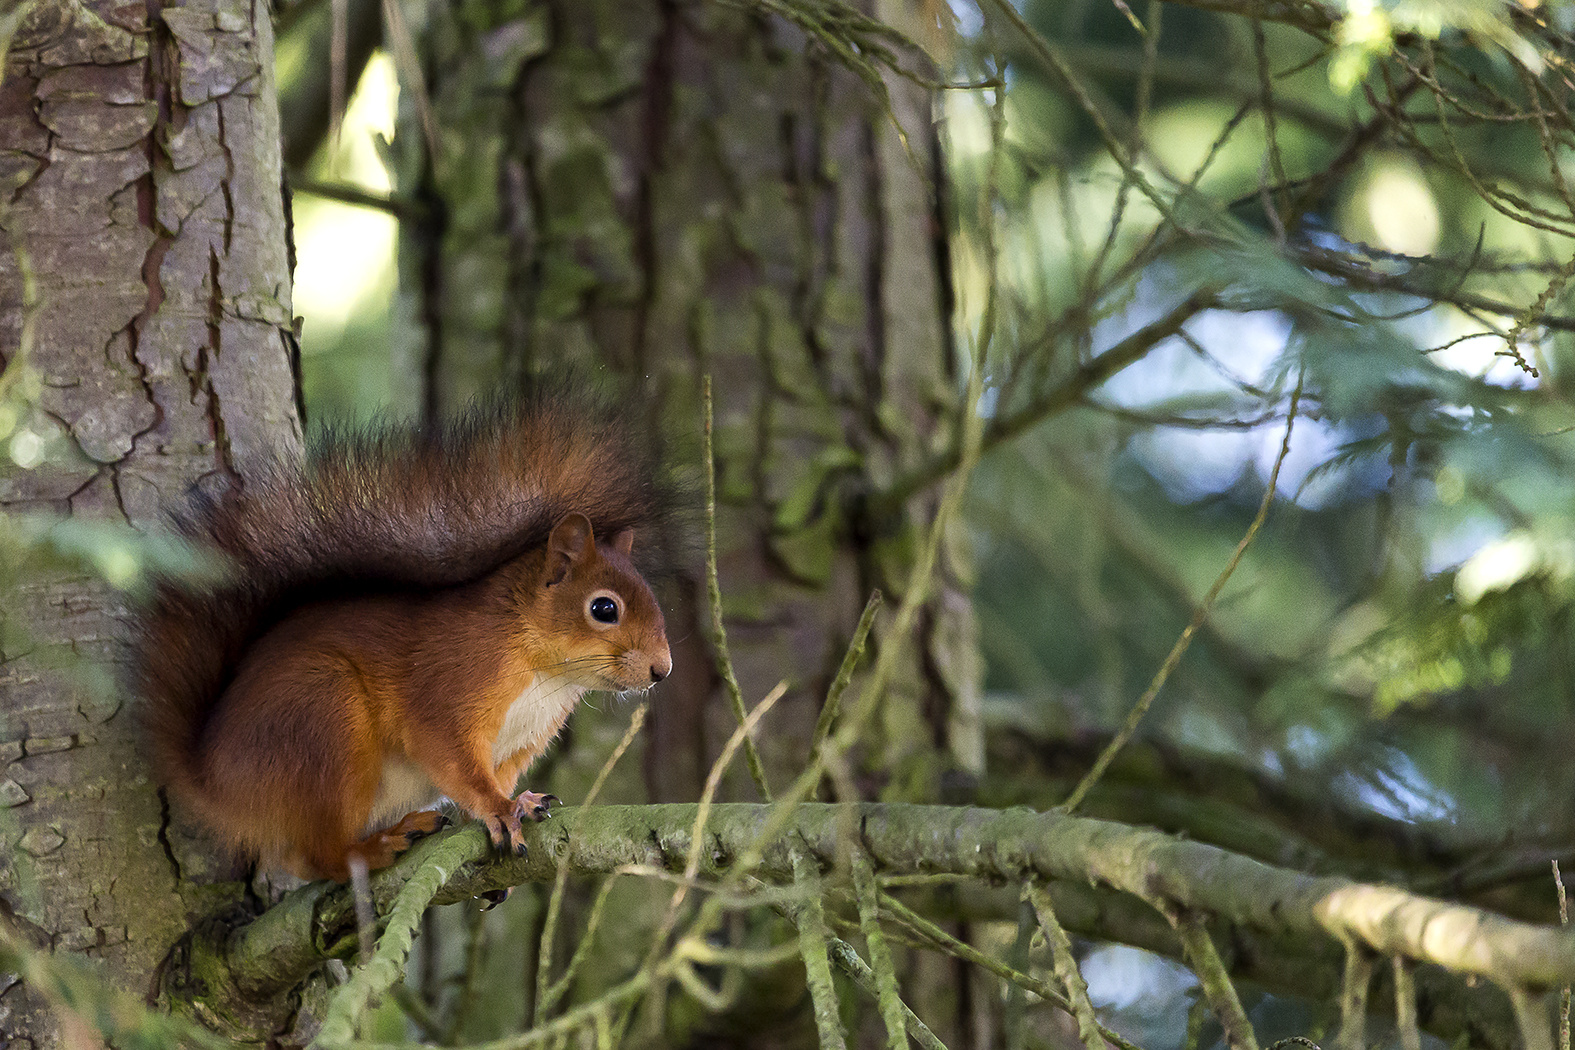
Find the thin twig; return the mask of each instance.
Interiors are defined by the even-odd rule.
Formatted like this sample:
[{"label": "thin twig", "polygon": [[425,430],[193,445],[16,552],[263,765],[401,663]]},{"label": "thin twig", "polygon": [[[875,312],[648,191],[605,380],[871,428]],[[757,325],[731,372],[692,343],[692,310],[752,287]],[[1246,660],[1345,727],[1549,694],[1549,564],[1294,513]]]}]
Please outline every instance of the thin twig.
[{"label": "thin twig", "polygon": [[387,37],[391,45],[395,66],[411,93],[428,150],[432,169],[436,170],[440,159],[438,126],[413,36],[403,12],[400,0],[382,0]]},{"label": "thin twig", "polygon": [[908,1045],[903,1003],[900,996],[895,966],[880,923],[878,891],[869,857],[862,849],[854,849],[850,865],[857,903],[860,927],[868,947],[871,968],[876,983],[878,1007],[887,1030],[888,1050],[907,1050]]},{"label": "thin twig", "polygon": [[[878,997],[875,974],[847,941],[833,937],[827,945],[831,960],[863,991],[873,997]],[[946,1046],[920,1018],[905,1004],[899,1002],[907,1035],[912,1037],[922,1050],[947,1050]]]},{"label": "thin twig", "polygon": [[1256,1036],[1227,970],[1201,918],[1195,912],[1175,913],[1165,910],[1166,915],[1180,936],[1187,958],[1199,980],[1201,989],[1224,1030],[1226,1038],[1232,1050],[1259,1050]]},{"label": "thin twig", "polygon": [[391,996],[410,1021],[415,1024],[424,1040],[435,1043],[441,1038],[442,1025],[419,994],[403,983],[395,983],[391,989]]},{"label": "thin twig", "polygon": [[367,861],[358,854],[352,854],[348,859],[351,891],[353,896],[357,927],[359,964],[365,966],[370,960],[375,947],[376,937],[375,910],[370,894]]},{"label": "thin twig", "polygon": [[1508,986],[1506,990],[1510,998],[1522,1039],[1523,1050],[1552,1050],[1553,1046],[1551,1029],[1548,1021],[1546,995],[1539,991],[1532,991],[1518,984]]},{"label": "thin twig", "polygon": [[[1194,316],[1218,305],[1215,294],[1204,289],[1186,298],[1160,318],[1138,330],[1094,358],[1080,364],[1064,382],[1024,406],[995,418],[981,435],[979,453],[988,452],[1017,437],[1060,412],[1080,404],[1087,392],[1138,360],[1163,341],[1178,333]],[[917,492],[957,472],[962,462],[961,450],[953,446],[895,479],[888,488],[872,499],[872,505],[878,512],[896,508]]]},{"label": "thin twig", "polygon": [[[881,907],[937,948],[984,969],[1039,996],[1071,1014],[1071,1003],[1061,991],[1027,974],[1022,973],[956,938],[889,895],[881,894]],[[1099,1031],[1104,1038],[1122,1050],[1141,1050],[1137,1045],[1102,1024]]]},{"label": "thin twig", "polygon": [[331,0],[330,7],[329,118],[328,152],[330,173],[336,173],[341,140],[342,126],[347,107],[348,0]]},{"label": "thin twig", "polygon": [[1401,1050],[1422,1050],[1422,1041],[1418,1024],[1415,981],[1411,962],[1402,956],[1393,956],[1392,961],[1395,997],[1396,1025],[1400,1039]]},{"label": "thin twig", "polygon": [[1209,1013],[1206,998],[1200,994],[1193,1000],[1188,1010],[1186,1032],[1183,1044],[1183,1050],[1199,1050],[1202,1045],[1202,1032]]},{"label": "thin twig", "polygon": [[533,1024],[540,1024],[569,988],[584,961],[588,958],[601,922],[608,899],[621,872],[614,872],[603,880],[577,944],[574,953],[560,978],[545,988],[538,982],[537,1004],[541,1004],[535,1012]]},{"label": "thin twig", "polygon": [[[557,923],[568,880],[567,849],[560,858],[539,941],[533,1024],[540,1024],[566,988],[576,966],[573,960],[562,981],[555,985],[549,985]],[[620,741],[603,765],[581,805],[586,808],[593,804],[614,768],[639,733],[647,713],[650,702],[643,700],[631,716],[629,725]],[[583,933],[574,958],[579,959],[592,934],[589,929]],[[612,882],[609,878],[597,903],[598,908]],[[593,920],[597,917],[593,908]]]},{"label": "thin twig", "polygon": [[352,205],[383,211],[404,222],[422,222],[428,217],[428,209],[413,200],[389,194],[379,194],[361,187],[341,182],[329,182],[291,173],[288,178],[289,186],[292,191]]},{"label": "thin twig", "polygon": [[[1571,1050],[1571,985],[1565,984],[1560,987],[1558,1043],[1559,1050]],[[1554,858],[1551,862],[1556,887],[1561,926],[1569,926],[1569,915],[1568,900],[1558,860]]]},{"label": "thin twig", "polygon": [[[659,970],[663,947],[677,924],[681,909],[699,870],[704,847],[705,826],[723,775],[743,742],[786,691],[788,684],[784,681],[771,691],[735,730],[712,766],[696,810],[692,826],[690,847],[683,874],[683,881],[678,884],[655,934],[640,972],[651,974],[654,978],[649,987],[649,994],[659,1001],[665,993],[665,983]],[[703,906],[695,924],[695,928],[708,929],[721,909],[713,897]],[[742,877],[743,862],[735,865],[732,874]],[[782,808],[778,803],[772,811]]]},{"label": "thin twig", "polygon": [[1070,939],[1056,916],[1048,894],[1042,886],[1030,881],[1025,883],[1023,895],[1031,904],[1051,951],[1054,971],[1071,1004],[1073,1015],[1077,1022],[1079,1036],[1088,1050],[1104,1050],[1104,1044],[1094,1007],[1089,997],[1086,983],[1078,967]]},{"label": "thin twig", "polygon": [[[1004,1040],[1006,1050],[1025,1050],[1027,1043],[1027,992],[1019,985],[1012,983],[1007,986],[1003,1015]],[[1031,902],[1026,899],[1019,899],[1016,933],[1011,951],[1010,964],[1017,971],[1027,973],[1030,969],[1030,953],[1034,931],[1038,925]]]},{"label": "thin twig", "polygon": [[441,1040],[441,1045],[453,1047],[460,1044],[460,1037],[475,1005],[481,987],[482,961],[488,945],[486,908],[473,906],[469,918],[470,926],[466,942],[464,962],[460,974],[459,988],[453,999]]},{"label": "thin twig", "polygon": [[804,892],[804,904],[797,916],[800,949],[806,972],[806,982],[810,991],[821,1050],[845,1050],[846,1043],[839,1013],[837,997],[830,970],[825,922],[819,873],[816,863],[804,849],[795,849],[793,858],[795,882]]},{"label": "thin twig", "polygon": [[[712,625],[711,637],[717,668],[724,681],[735,717],[741,725],[747,717],[743,695],[732,665],[723,618],[723,607],[717,567],[716,534],[716,491],[713,434],[714,414],[711,376],[707,374],[702,379],[702,397],[704,409],[704,458],[706,466],[706,582]],[[746,761],[752,778],[763,801],[771,802],[773,797],[755,741],[746,736],[744,742]]]},{"label": "thin twig", "polygon": [[1072,813],[1099,780],[1119,752],[1131,738],[1161,689],[1189,647],[1193,637],[1202,626],[1216,600],[1265,522],[1276,493],[1279,476],[1289,451],[1291,438],[1303,388],[1303,381],[1300,377],[1291,399],[1283,439],[1257,512],[1226,565],[1207,592],[1146,690],[1131,710],[1122,726],[1069,797],[1059,808]]},{"label": "thin twig", "polygon": [[841,710],[841,701],[863,652],[877,612],[883,601],[882,593],[878,589],[872,592],[855,629],[836,676],[828,691],[813,733],[810,750],[811,765],[822,759],[826,742]]},{"label": "thin twig", "polygon": [[1339,1050],[1366,1050],[1366,1022],[1372,973],[1372,953],[1364,946],[1353,941],[1347,941],[1340,1000],[1341,1023],[1336,1041]]},{"label": "thin twig", "polygon": [[385,930],[370,961],[358,969],[350,981],[335,992],[325,1012],[323,1024],[313,1045],[323,1047],[340,1046],[353,1038],[361,1017],[373,999],[401,979],[416,929],[430,901],[458,870],[470,847],[470,840],[463,836],[453,836],[434,845],[425,855],[421,864],[400,890],[393,904]]}]

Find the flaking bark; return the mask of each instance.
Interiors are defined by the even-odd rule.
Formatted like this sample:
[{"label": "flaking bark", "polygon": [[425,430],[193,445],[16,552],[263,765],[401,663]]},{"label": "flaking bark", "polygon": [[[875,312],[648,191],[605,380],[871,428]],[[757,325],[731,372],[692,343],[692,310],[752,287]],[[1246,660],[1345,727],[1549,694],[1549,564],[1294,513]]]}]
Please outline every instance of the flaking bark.
[{"label": "flaking bark", "polygon": [[[0,510],[43,512],[150,527],[189,484],[207,476],[242,477],[276,447],[298,441],[289,290],[268,5],[242,0],[192,0],[182,5],[38,0],[11,41],[0,97],[0,316],[0,365],[16,364],[24,317],[31,308],[35,334],[28,363],[42,382],[29,425],[46,428],[52,454],[42,467],[0,473]],[[114,664],[124,599],[94,576],[32,578],[7,601],[6,615],[29,636],[26,651],[0,653],[0,907],[36,945],[101,958],[116,983],[140,990],[189,920],[226,896],[201,887],[225,876],[211,847],[172,827],[148,776],[131,705],[109,687],[91,688],[64,655],[104,667]],[[16,1047],[52,1047],[60,1036],[55,1019],[27,987],[0,980],[0,1039]],[[37,277],[37,303],[24,305],[23,270]]]}]

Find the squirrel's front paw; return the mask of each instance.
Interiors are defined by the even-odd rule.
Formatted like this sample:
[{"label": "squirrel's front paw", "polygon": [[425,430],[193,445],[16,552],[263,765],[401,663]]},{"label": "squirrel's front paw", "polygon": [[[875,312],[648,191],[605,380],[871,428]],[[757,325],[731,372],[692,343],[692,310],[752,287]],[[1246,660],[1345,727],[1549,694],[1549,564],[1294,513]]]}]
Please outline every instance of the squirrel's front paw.
[{"label": "squirrel's front paw", "polygon": [[528,791],[523,791],[517,796],[516,804],[523,807],[524,815],[528,816],[533,820],[539,822],[550,817],[549,804],[561,804],[561,800],[557,796],[550,794],[544,794]]},{"label": "squirrel's front paw", "polygon": [[501,852],[508,851],[519,857],[527,856],[527,847],[524,839],[522,822],[527,813],[526,806],[516,800],[508,809],[502,812],[487,815],[481,818],[486,827],[493,847]]}]

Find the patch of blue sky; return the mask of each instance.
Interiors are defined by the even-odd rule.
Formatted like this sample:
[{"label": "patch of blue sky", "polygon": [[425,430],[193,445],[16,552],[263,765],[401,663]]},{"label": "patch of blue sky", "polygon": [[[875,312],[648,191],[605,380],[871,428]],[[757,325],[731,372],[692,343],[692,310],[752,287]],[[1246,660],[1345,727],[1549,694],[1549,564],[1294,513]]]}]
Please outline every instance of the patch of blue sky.
[{"label": "patch of blue sky", "polygon": [[[1189,401],[1198,405],[1203,414],[1249,418],[1265,411],[1266,402],[1241,390],[1237,382],[1262,388],[1274,380],[1290,334],[1289,320],[1275,310],[1241,313],[1209,310],[1189,324],[1188,333],[1213,359],[1208,361],[1178,337],[1159,345],[1140,364],[1115,375],[1101,388],[1100,396],[1111,403],[1137,411],[1186,414]],[[1276,420],[1254,428],[1197,428],[1161,425],[1133,436],[1131,449],[1176,501],[1189,502],[1229,489],[1251,468],[1266,484],[1284,436],[1284,422]],[[1320,507],[1342,491],[1344,479],[1337,470],[1313,475],[1347,439],[1338,427],[1304,416],[1297,422],[1279,483],[1282,495],[1306,507]],[[1096,333],[1096,342],[1109,346],[1151,319],[1148,308],[1140,308]],[[1232,407],[1221,413],[1221,403]]]},{"label": "patch of blue sky", "polygon": [[1414,823],[1452,820],[1456,808],[1454,799],[1423,775],[1408,755],[1394,748],[1385,748],[1386,766],[1374,770],[1366,778],[1352,773],[1342,774],[1337,782],[1340,788],[1349,792],[1365,807],[1393,819]]},{"label": "patch of blue sky", "polygon": [[1121,945],[1105,945],[1092,949],[1081,961],[1080,969],[1087,984],[1090,998],[1096,1007],[1119,1010],[1127,1009],[1142,1003],[1159,1004],[1172,1002],[1182,993],[1198,985],[1196,977],[1181,964],[1140,949]]}]

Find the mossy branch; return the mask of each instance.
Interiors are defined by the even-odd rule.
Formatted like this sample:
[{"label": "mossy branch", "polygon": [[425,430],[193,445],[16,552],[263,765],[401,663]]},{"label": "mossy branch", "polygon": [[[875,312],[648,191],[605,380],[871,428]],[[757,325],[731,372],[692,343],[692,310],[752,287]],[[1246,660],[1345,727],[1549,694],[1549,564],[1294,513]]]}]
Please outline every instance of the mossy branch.
[{"label": "mossy branch", "polygon": [[[854,826],[877,874],[884,876],[947,873],[989,881],[1064,880],[1098,884],[1149,901],[1159,900],[1261,932],[1291,935],[1316,934],[1361,945],[1380,954],[1431,963],[1509,987],[1552,988],[1575,979],[1575,931],[1518,922],[1472,908],[1337,877],[1315,877],[1146,829],[1054,813],[908,805],[857,804],[850,822],[846,806],[806,803],[799,806],[784,833],[762,856],[755,876],[786,885],[794,880],[790,842],[829,868],[837,863],[840,837]],[[496,859],[480,826],[472,824],[422,842],[398,863],[371,878],[371,894],[380,914],[387,914],[405,884],[440,852],[456,868],[430,903],[448,903],[525,882],[551,882],[562,862],[573,876],[603,875],[636,866],[679,872],[696,855],[701,879],[723,874],[755,839],[770,807],[752,804],[714,805],[698,853],[692,853],[696,805],[620,806],[560,810],[550,822],[528,829],[529,857]],[[232,932],[210,930],[191,946],[191,966],[204,980],[183,982],[211,1011],[227,1000],[242,1004],[283,994],[329,957],[353,950],[354,908],[348,888],[318,882],[297,891],[250,924]]]},{"label": "mossy branch", "polygon": [[371,960],[355,974],[351,981],[333,995],[322,1027],[314,1045],[320,1047],[341,1046],[354,1038],[361,1018],[370,1002],[401,979],[417,928],[428,904],[467,855],[466,842],[450,839],[426,853],[421,866],[412,873],[399,891],[384,929]]}]

